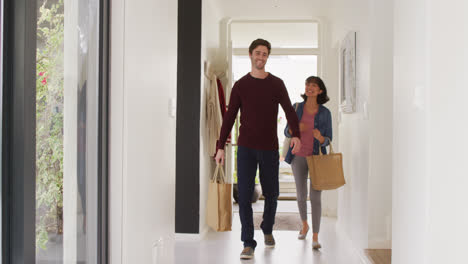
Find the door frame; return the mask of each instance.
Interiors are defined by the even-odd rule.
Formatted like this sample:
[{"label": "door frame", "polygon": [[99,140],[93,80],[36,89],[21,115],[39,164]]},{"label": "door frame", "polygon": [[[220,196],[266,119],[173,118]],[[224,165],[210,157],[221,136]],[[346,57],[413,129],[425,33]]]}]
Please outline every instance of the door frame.
[{"label": "door frame", "polygon": [[35,171],[36,87],[36,55],[37,1],[29,0],[4,0],[4,7],[3,70],[2,97],[3,101],[2,124],[2,252],[2,263],[35,263],[35,188],[36,184]]}]

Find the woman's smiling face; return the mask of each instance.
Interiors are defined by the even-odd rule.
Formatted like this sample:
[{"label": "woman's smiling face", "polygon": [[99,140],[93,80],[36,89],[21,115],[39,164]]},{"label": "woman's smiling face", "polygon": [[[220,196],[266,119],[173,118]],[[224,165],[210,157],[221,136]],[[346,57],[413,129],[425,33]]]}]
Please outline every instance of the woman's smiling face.
[{"label": "woman's smiling face", "polygon": [[317,97],[320,93],[321,95],[322,91],[317,84],[313,82],[310,82],[305,84],[305,93],[307,97]]}]

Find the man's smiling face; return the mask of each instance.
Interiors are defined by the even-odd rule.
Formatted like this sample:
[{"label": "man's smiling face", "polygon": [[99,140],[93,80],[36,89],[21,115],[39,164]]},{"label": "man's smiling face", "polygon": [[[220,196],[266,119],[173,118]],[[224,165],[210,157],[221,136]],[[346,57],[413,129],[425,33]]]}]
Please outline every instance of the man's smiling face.
[{"label": "man's smiling face", "polygon": [[258,70],[264,70],[269,54],[268,53],[268,49],[266,46],[260,45],[253,50],[251,54],[249,54],[251,60],[252,66],[252,68],[254,68]]}]

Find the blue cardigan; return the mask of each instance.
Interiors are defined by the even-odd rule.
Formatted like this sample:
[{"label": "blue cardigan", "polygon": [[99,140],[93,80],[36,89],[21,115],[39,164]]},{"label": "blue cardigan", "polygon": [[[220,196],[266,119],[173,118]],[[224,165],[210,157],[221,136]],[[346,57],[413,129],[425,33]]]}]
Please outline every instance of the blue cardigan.
[{"label": "blue cardigan", "polygon": [[[319,105],[318,113],[316,115],[314,121],[314,128],[317,128],[325,139],[324,143],[321,145],[322,153],[325,154],[327,153],[325,147],[329,145],[329,144],[332,139],[332,124],[331,113],[329,109],[322,105]],[[303,114],[304,102],[293,104],[295,109],[297,104],[297,108],[296,113],[300,122]],[[291,162],[294,157],[292,153],[292,149],[290,146],[284,161],[291,165]],[[313,155],[319,155],[319,148],[320,142],[316,139],[314,139]],[[289,126],[287,124],[284,133],[286,137],[291,137],[291,135],[288,130],[289,130]]]}]

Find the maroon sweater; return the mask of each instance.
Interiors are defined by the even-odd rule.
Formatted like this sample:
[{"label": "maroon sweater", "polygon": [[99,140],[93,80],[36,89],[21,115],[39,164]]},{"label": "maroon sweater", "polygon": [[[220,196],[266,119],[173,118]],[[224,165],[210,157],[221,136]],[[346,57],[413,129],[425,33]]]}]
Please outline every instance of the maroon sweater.
[{"label": "maroon sweater", "polygon": [[277,126],[278,104],[281,105],[285,113],[290,128],[291,128],[293,137],[300,137],[298,123],[298,119],[294,109],[291,104],[284,82],[279,78],[269,73],[265,79],[254,78],[248,73],[234,84],[231,94],[228,109],[224,116],[219,139],[217,143],[217,149],[224,149],[225,143],[234,123],[239,109],[241,109],[238,145],[260,150],[278,150]]}]

